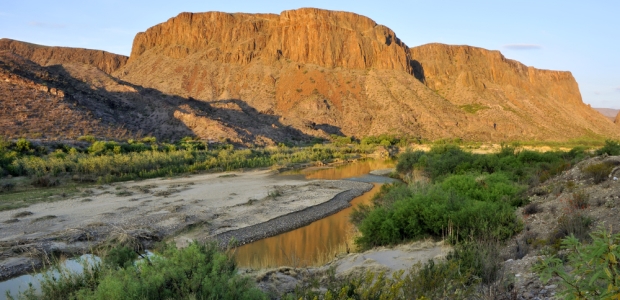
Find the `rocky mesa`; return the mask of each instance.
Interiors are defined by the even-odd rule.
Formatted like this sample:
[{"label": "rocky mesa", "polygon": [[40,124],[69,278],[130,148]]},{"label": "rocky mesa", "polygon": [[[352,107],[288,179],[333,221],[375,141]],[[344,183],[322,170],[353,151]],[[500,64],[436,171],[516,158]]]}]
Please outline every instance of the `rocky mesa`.
[{"label": "rocky mesa", "polygon": [[[72,66],[73,75],[94,86],[98,83],[91,77],[81,75],[96,72],[114,82],[105,89],[111,97],[121,97],[125,107],[148,108],[148,113],[143,115],[143,124],[152,124],[142,132],[174,138],[182,132],[205,139],[261,144],[328,136],[334,134],[360,137],[387,133],[406,135],[425,139],[458,138],[476,141],[543,140],[563,140],[582,137],[620,137],[618,129],[583,102],[576,82],[569,72],[539,70],[506,58],[499,52],[474,47],[431,44],[410,48],[401,41],[392,30],[365,17],[353,13],[307,8],[273,14],[257,14],[210,12],[202,13],[183,13],[136,35],[130,58],[101,51],[39,46],[8,40],[0,40],[0,50],[7,50],[43,66]],[[141,98],[148,94],[148,100],[136,106],[135,98],[114,91],[125,88],[140,91]],[[157,129],[154,124],[166,124],[167,130]],[[132,121],[131,128],[139,128],[141,123]]]}]

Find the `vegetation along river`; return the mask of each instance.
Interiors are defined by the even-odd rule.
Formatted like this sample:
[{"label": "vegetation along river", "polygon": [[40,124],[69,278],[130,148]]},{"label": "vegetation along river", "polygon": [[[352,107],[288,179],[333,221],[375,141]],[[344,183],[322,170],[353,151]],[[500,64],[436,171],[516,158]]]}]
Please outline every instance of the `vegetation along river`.
[{"label": "vegetation along river", "polygon": [[[320,179],[335,180],[348,180],[370,182],[374,184],[373,189],[351,201],[352,206],[337,213],[300,228],[275,236],[244,245],[236,249],[236,259],[241,267],[262,268],[282,266],[294,266],[298,267],[323,264],[331,260],[335,254],[345,252],[348,247],[352,247],[353,227],[349,222],[349,216],[353,207],[362,203],[369,203],[373,196],[379,191],[382,184],[393,182],[391,178],[368,174],[374,170],[386,169],[393,167],[393,162],[387,161],[366,160],[352,163],[333,168],[312,168],[280,175],[284,177],[290,176],[304,178],[308,180]],[[38,273],[23,275],[0,283],[0,300],[6,299],[5,292],[9,291],[14,297],[19,290],[24,291],[30,283],[38,290],[39,282],[45,272],[51,272],[56,275],[52,269]],[[70,259],[63,262],[68,269],[78,273],[82,271],[82,266],[77,259]],[[89,253],[82,257],[93,257]]]}]

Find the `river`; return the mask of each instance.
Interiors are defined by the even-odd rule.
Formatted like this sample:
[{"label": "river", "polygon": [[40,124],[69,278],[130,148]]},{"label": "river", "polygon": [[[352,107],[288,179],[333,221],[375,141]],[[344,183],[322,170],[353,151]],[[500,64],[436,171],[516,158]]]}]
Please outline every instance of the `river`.
[{"label": "river", "polygon": [[336,254],[346,252],[352,249],[355,232],[353,225],[349,221],[349,216],[354,206],[364,203],[369,203],[374,195],[379,191],[382,184],[392,182],[392,179],[380,176],[369,175],[370,171],[389,168],[393,167],[393,163],[388,161],[365,160],[333,168],[319,169],[309,169],[302,171],[301,175],[308,179],[324,179],[335,180],[344,179],[371,182],[375,185],[370,191],[356,198],[351,201],[352,206],[337,213],[300,228],[275,236],[244,245],[236,249],[235,257],[239,266],[249,268],[266,268],[282,266],[303,267],[323,264],[333,259]]}]

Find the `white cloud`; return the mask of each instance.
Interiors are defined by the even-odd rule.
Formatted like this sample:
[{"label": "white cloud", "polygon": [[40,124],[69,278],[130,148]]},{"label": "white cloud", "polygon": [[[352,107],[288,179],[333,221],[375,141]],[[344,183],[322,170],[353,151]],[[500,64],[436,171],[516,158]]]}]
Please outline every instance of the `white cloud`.
[{"label": "white cloud", "polygon": [[50,28],[56,28],[56,29],[60,28],[64,28],[67,26],[63,24],[61,24],[47,23],[35,21],[32,21],[28,23],[31,26],[35,27]]},{"label": "white cloud", "polygon": [[540,45],[534,44],[508,44],[503,46],[504,49],[515,50],[538,50],[544,48]]}]

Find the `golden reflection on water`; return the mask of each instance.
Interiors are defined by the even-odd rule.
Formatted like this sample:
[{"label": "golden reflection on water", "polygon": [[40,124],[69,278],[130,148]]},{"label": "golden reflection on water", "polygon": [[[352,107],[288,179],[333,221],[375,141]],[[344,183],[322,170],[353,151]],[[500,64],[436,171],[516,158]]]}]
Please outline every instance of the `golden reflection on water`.
[{"label": "golden reflection on water", "polygon": [[385,169],[394,167],[394,161],[382,161],[368,160],[353,163],[334,168],[318,169],[310,169],[302,172],[306,175],[306,179],[325,179],[334,180],[362,176],[368,174],[371,170]]},{"label": "golden reflection on water", "polygon": [[[372,190],[351,201],[352,206],[330,216],[314,222],[306,226],[272,237],[241,246],[236,249],[236,259],[239,265],[245,267],[264,268],[268,267],[287,266],[301,267],[324,263],[330,260],[338,253],[346,252],[348,247],[352,247],[352,239],[354,232],[354,228],[349,222],[349,216],[354,206],[363,203],[369,203],[375,193],[379,191],[381,184],[375,184]],[[370,161],[354,163],[336,168],[315,170],[310,170],[304,173],[307,179],[340,179],[366,175],[372,170],[388,168],[393,166],[392,162]]]}]

